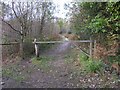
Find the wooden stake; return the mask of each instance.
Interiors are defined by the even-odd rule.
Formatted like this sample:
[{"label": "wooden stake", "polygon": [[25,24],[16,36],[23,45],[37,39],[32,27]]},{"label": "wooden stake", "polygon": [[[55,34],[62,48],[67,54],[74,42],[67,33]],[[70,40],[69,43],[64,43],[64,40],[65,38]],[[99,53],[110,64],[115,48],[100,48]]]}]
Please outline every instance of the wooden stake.
[{"label": "wooden stake", "polygon": [[91,40],[90,45],[90,56],[92,59],[92,40],[90,36],[90,42]]},{"label": "wooden stake", "polygon": [[94,58],[97,58],[95,57],[96,55],[96,40],[94,40]]},{"label": "wooden stake", "polygon": [[35,51],[36,57],[39,57],[39,51],[38,44],[36,42],[36,38],[34,39],[35,47]]}]

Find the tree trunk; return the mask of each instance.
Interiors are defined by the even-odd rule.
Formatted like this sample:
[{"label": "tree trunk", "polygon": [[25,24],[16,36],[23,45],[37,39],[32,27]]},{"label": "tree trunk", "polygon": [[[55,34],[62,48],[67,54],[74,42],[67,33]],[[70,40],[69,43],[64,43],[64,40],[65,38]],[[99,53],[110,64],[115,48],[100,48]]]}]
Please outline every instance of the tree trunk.
[{"label": "tree trunk", "polygon": [[21,24],[21,34],[20,47],[20,56],[23,60],[24,59],[24,55],[23,46],[23,41],[24,37],[23,32],[23,28]]},{"label": "tree trunk", "polygon": [[23,35],[21,35],[20,48],[20,56],[23,60],[24,59],[24,55],[23,48]]},{"label": "tree trunk", "polygon": [[39,36],[40,34],[40,38],[42,41],[43,37],[43,33],[44,21],[44,16],[43,16],[41,21],[40,28],[39,34],[40,32]]}]

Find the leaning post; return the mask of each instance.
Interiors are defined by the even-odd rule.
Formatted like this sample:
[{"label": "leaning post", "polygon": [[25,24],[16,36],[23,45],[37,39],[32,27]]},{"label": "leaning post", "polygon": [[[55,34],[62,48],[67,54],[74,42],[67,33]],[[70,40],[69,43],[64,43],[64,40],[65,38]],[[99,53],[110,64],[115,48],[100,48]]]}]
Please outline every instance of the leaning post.
[{"label": "leaning post", "polygon": [[39,51],[38,44],[35,42],[37,41],[35,37],[34,41],[35,47],[35,51],[36,57],[39,57]]}]

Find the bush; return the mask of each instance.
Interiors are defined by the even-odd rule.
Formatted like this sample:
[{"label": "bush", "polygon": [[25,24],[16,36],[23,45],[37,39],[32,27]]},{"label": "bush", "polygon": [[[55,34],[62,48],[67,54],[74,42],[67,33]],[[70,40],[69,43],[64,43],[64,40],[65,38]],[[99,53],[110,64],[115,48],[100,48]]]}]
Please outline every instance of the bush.
[{"label": "bush", "polygon": [[95,73],[100,71],[102,67],[102,62],[99,60],[95,61],[95,60],[90,59],[87,61],[86,62],[85,70],[88,72],[94,72]]},{"label": "bush", "polygon": [[80,61],[87,61],[89,57],[82,53],[80,55]]},{"label": "bush", "polygon": [[102,68],[102,62],[99,60],[94,60],[90,58],[87,58],[89,57],[84,54],[82,52],[80,55],[80,62],[83,70],[89,73],[90,72],[95,72],[93,73],[99,72]]}]

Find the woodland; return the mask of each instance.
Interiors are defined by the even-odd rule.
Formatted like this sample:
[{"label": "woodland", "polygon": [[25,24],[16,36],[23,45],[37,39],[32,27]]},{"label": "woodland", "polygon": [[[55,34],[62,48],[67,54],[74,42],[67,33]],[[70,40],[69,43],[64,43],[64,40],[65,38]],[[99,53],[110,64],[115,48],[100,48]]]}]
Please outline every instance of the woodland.
[{"label": "woodland", "polygon": [[[2,88],[119,88],[120,78],[120,69],[119,71],[120,65],[120,2],[109,2],[111,1],[105,2],[80,2],[76,1],[67,3],[67,1],[64,5],[64,9],[68,11],[65,16],[65,18],[55,16],[55,12],[59,13],[59,8],[54,2],[50,2],[39,0],[38,1],[28,2],[9,2],[11,3],[0,2],[1,10],[0,9],[1,16],[0,20],[2,24],[0,34],[2,34],[2,39],[1,37],[2,42],[0,42],[0,46],[2,46],[2,71],[0,71],[2,75],[2,79],[1,84]],[[36,40],[36,43],[33,42]]]}]

